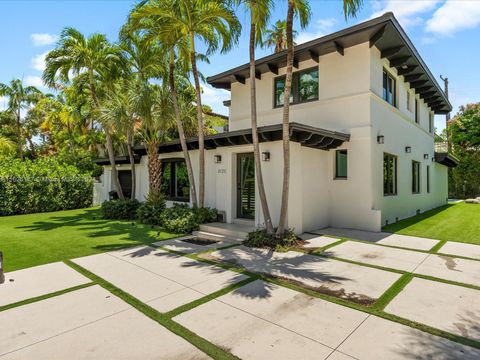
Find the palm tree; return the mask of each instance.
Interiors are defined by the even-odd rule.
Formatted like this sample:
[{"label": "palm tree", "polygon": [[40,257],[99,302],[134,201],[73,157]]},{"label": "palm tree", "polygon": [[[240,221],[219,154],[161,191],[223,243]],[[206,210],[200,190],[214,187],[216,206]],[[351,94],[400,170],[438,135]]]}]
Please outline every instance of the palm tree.
[{"label": "palm tree", "polygon": [[203,0],[171,0],[162,2],[154,1],[146,2],[139,10],[143,17],[148,17],[156,22],[155,32],[159,39],[169,46],[177,45],[180,43],[189,44],[189,58],[196,91],[196,100],[199,144],[199,206],[204,207],[205,179],[204,123],[202,106],[201,89],[197,64],[197,59],[202,57],[196,52],[196,39],[200,39],[206,45],[206,55],[210,55],[219,49],[223,53],[227,52],[238,40],[241,30],[241,26],[233,10],[229,7],[228,2]]},{"label": "palm tree", "polygon": [[262,37],[267,23],[270,16],[270,12],[274,4],[273,0],[236,0],[237,4],[244,3],[250,12],[250,35],[249,39],[250,81],[251,113],[252,140],[254,151],[256,181],[258,188],[260,201],[266,229],[268,234],[273,234],[274,232],[265,189],[261,164],[260,149],[259,145],[257,119],[256,95],[255,52],[255,46],[263,44]]},{"label": "palm tree", "polygon": [[27,108],[41,97],[42,93],[35,87],[31,86],[24,87],[22,80],[18,79],[13,79],[9,85],[0,83],[0,96],[8,96],[8,106],[7,111],[12,113],[15,117],[15,128],[17,140],[17,154],[23,161],[23,137],[21,113],[22,110]]},{"label": "palm tree", "polygon": [[[94,34],[87,38],[77,30],[73,28],[65,28],[62,32],[57,48],[49,52],[46,57],[46,67],[43,76],[44,82],[51,87],[57,87],[57,81],[69,83],[70,73],[75,77],[83,78],[91,96],[96,117],[101,107],[100,99],[105,96],[105,89],[111,86],[113,79],[118,76],[124,65],[120,48],[111,45],[103,34]],[[124,197],[118,177],[118,172],[115,165],[115,158],[111,127],[103,123],[103,129],[105,133],[106,147],[111,167],[112,175],[119,198],[123,199]]]},{"label": "palm tree", "polygon": [[[274,47],[274,52],[277,53],[287,49],[286,42],[286,21],[282,20],[277,20],[270,29],[265,29],[265,39],[262,43],[262,47]],[[293,37],[297,36],[297,31],[293,30]]]},{"label": "palm tree", "polygon": [[[290,168],[290,150],[289,127],[289,116],[290,96],[292,80],[293,61],[294,55],[293,28],[293,22],[294,16],[299,17],[301,27],[305,28],[308,24],[311,14],[308,0],[288,0],[288,8],[286,22],[287,58],[287,64],[285,85],[282,126],[283,153],[284,161],[283,181],[282,192],[282,200],[279,223],[276,234],[279,238],[284,234],[287,217],[289,192]],[[343,0],[343,9],[346,20],[349,16],[354,18],[363,4],[363,0]]]}]

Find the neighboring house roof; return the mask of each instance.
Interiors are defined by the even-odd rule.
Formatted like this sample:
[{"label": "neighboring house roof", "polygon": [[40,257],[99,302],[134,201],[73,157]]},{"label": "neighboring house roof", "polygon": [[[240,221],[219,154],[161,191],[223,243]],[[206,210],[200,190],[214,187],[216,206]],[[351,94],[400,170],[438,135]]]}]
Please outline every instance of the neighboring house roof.
[{"label": "neighboring house roof", "polygon": [[[370,47],[375,46],[381,51],[381,57],[390,60],[390,66],[397,69],[399,75],[403,75],[405,79],[436,114],[445,114],[451,111],[452,107],[446,96],[409,38],[392,13],[388,12],[381,16],[320,38],[295,46],[294,67],[298,67],[298,62],[312,59],[318,62],[320,56],[334,52],[344,55],[344,48],[351,47],[366,42],[370,42]],[[248,63],[207,78],[208,83],[217,88],[230,89],[232,82],[245,83],[245,79],[249,77],[249,63]],[[261,74],[268,72],[278,73],[278,68],[286,66],[286,49],[284,51],[261,58],[256,61],[257,78],[261,78]]]},{"label": "neighboring house roof", "polygon": [[[291,141],[297,142],[304,146],[324,150],[334,149],[350,139],[350,135],[344,133],[327,130],[296,123],[290,123],[290,137]],[[252,144],[252,129],[240,130],[205,136],[205,149],[210,150],[218,147],[248,144]],[[258,127],[259,142],[265,142],[282,140],[282,124],[266,126]],[[165,153],[182,151],[179,139],[163,143],[159,147],[159,153]],[[187,145],[190,150],[198,149],[198,137],[187,138]],[[146,155],[146,150],[144,146],[138,146],[134,148],[135,153],[139,155]]]},{"label": "neighboring house roof", "polygon": [[458,160],[452,155],[448,153],[441,153],[435,152],[435,162],[439,163],[448,167],[455,167],[459,164],[459,160]]},{"label": "neighboring house roof", "polygon": [[[116,156],[115,159],[115,164],[130,164],[130,161],[128,156]],[[97,165],[110,165],[110,162],[108,158],[99,158],[101,159],[96,159],[94,160]],[[134,163],[137,164],[140,162],[141,156],[140,156],[136,154],[134,156]]]}]

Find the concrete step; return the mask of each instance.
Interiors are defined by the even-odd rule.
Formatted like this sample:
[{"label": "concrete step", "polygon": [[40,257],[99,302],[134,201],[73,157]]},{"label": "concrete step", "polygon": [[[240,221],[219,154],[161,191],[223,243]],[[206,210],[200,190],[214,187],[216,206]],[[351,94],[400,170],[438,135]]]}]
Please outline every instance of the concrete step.
[{"label": "concrete step", "polygon": [[245,239],[249,232],[253,231],[255,229],[249,226],[238,224],[216,223],[209,223],[200,225],[200,231],[215,234],[222,235],[233,238]]},{"label": "concrete step", "polygon": [[202,239],[214,241],[221,241],[229,243],[242,243],[244,239],[245,238],[239,238],[225,235],[212,233],[203,231],[193,231],[192,235],[200,239]]}]

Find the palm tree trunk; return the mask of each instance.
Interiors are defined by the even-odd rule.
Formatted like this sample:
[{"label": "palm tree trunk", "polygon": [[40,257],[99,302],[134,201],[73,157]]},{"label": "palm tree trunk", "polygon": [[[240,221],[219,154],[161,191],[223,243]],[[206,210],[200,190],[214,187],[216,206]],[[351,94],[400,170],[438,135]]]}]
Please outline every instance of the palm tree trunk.
[{"label": "palm tree trunk", "polygon": [[131,193],[131,199],[133,200],[135,199],[136,189],[136,175],[135,162],[133,150],[133,132],[130,128],[127,132],[127,148],[129,156],[129,159],[131,167],[132,188]]},{"label": "palm tree trunk", "polygon": [[294,0],[288,0],[287,24],[286,28],[287,44],[287,64],[284,97],[282,128],[283,149],[284,167],[282,193],[282,200],[279,223],[277,230],[277,236],[280,237],[284,234],[287,218],[289,191],[290,169],[290,147],[289,124],[289,111],[293,64],[294,51],[293,44],[293,26],[294,4]]},{"label": "palm tree trunk", "polygon": [[198,207],[194,176],[189,153],[188,151],[184,129],[183,124],[181,120],[180,111],[178,105],[177,95],[174,76],[174,71],[175,65],[174,60],[174,53],[172,50],[170,55],[169,72],[169,83],[172,95],[172,100],[175,114],[175,118],[180,140],[181,145],[186,165],[190,188],[190,196],[193,206]]},{"label": "palm tree trunk", "polygon": [[17,153],[21,160],[24,160],[23,151],[23,146],[21,130],[21,125],[20,121],[21,119],[20,110],[20,106],[18,106],[16,117],[16,125],[17,145]]},{"label": "palm tree trunk", "polygon": [[252,0],[251,7],[251,18],[249,52],[250,54],[250,82],[251,104],[251,115],[252,137],[254,152],[256,178],[258,186],[260,200],[266,229],[268,234],[273,234],[274,232],[268,205],[263,178],[257,127],[256,91],[255,62],[255,46],[256,26],[253,15],[256,2]]},{"label": "palm tree trunk", "polygon": [[198,130],[199,152],[199,207],[202,208],[204,207],[205,188],[205,161],[204,138],[204,131],[203,112],[201,100],[201,89],[199,79],[198,71],[196,63],[196,59],[194,39],[193,31],[190,35],[190,42],[191,40],[190,49],[190,55],[191,59],[192,71],[194,79],[196,93],[197,111]]},{"label": "palm tree trunk", "polygon": [[124,195],[121,186],[118,176],[118,173],[115,162],[114,150],[113,145],[113,141],[110,132],[106,129],[105,128],[106,142],[106,147],[108,156],[111,166],[111,171],[114,182],[119,199],[124,199]]},{"label": "palm tree trunk", "polygon": [[158,156],[158,141],[153,141],[146,144],[147,149],[149,181],[150,193],[154,193],[156,195],[160,193],[161,189],[161,164],[160,160]]}]

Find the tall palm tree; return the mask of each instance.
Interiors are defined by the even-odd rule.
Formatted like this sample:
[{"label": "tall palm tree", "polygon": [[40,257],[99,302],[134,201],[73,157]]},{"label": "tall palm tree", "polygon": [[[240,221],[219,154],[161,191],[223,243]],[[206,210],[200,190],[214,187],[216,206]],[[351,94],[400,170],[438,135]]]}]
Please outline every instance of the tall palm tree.
[{"label": "tall palm tree", "polygon": [[229,2],[206,0],[172,0],[164,1],[152,0],[147,2],[141,7],[143,16],[151,18],[157,23],[156,32],[158,38],[169,45],[176,45],[180,42],[188,44],[190,64],[195,85],[198,128],[199,148],[199,207],[204,207],[205,181],[204,120],[203,116],[201,90],[197,60],[199,56],[196,49],[196,40],[200,40],[206,47],[206,56],[210,55],[219,49],[223,53],[227,52],[238,40],[241,30],[241,26],[234,12],[229,6]]},{"label": "tall palm tree", "polygon": [[36,87],[23,85],[23,81],[19,79],[12,79],[9,85],[7,84],[0,83],[0,96],[8,96],[8,104],[7,111],[11,112],[15,117],[15,127],[17,142],[17,155],[23,160],[24,157],[23,152],[23,144],[24,140],[23,137],[21,113],[22,110],[26,109],[40,98],[42,94]]},{"label": "tall palm tree", "polygon": [[[286,42],[286,27],[287,25],[285,20],[277,20],[270,29],[265,29],[265,39],[262,43],[262,47],[273,47],[275,54],[287,49]],[[293,37],[297,36],[297,31],[293,30]]]},{"label": "tall palm tree", "polygon": [[[70,73],[75,77],[83,77],[92,99],[96,117],[101,107],[101,99],[105,97],[105,89],[109,87],[114,79],[124,67],[123,59],[120,48],[111,45],[104,34],[93,34],[87,38],[75,28],[65,28],[62,32],[59,42],[56,48],[48,53],[46,57],[46,67],[43,76],[44,83],[53,88],[57,86],[57,80],[68,84],[70,80]],[[106,147],[111,167],[112,175],[119,198],[123,199],[124,197],[118,176],[118,172],[115,165],[115,158],[111,127],[107,124],[103,124],[106,142]]]},{"label": "tall palm tree", "polygon": [[254,151],[256,181],[259,192],[259,196],[266,229],[268,234],[273,234],[274,232],[266,194],[262,171],[258,133],[257,118],[256,93],[255,54],[255,49],[257,45],[263,45],[262,37],[269,19],[271,10],[274,5],[274,1],[270,0],[236,0],[237,4],[243,3],[250,10],[250,21],[249,52],[250,69],[249,82],[250,82],[251,114],[252,140]]},{"label": "tall palm tree", "polygon": [[[299,18],[301,27],[305,28],[308,24],[311,14],[308,0],[288,0],[288,6],[286,22],[287,58],[287,63],[283,110],[282,127],[283,150],[284,164],[282,192],[282,200],[279,224],[276,234],[279,237],[283,236],[285,229],[287,218],[289,192],[290,170],[290,150],[289,127],[289,117],[290,97],[292,80],[292,76],[294,53],[293,30],[293,22],[295,15]],[[363,0],[343,0],[343,9],[346,20],[349,16],[354,18],[363,4]]]}]

